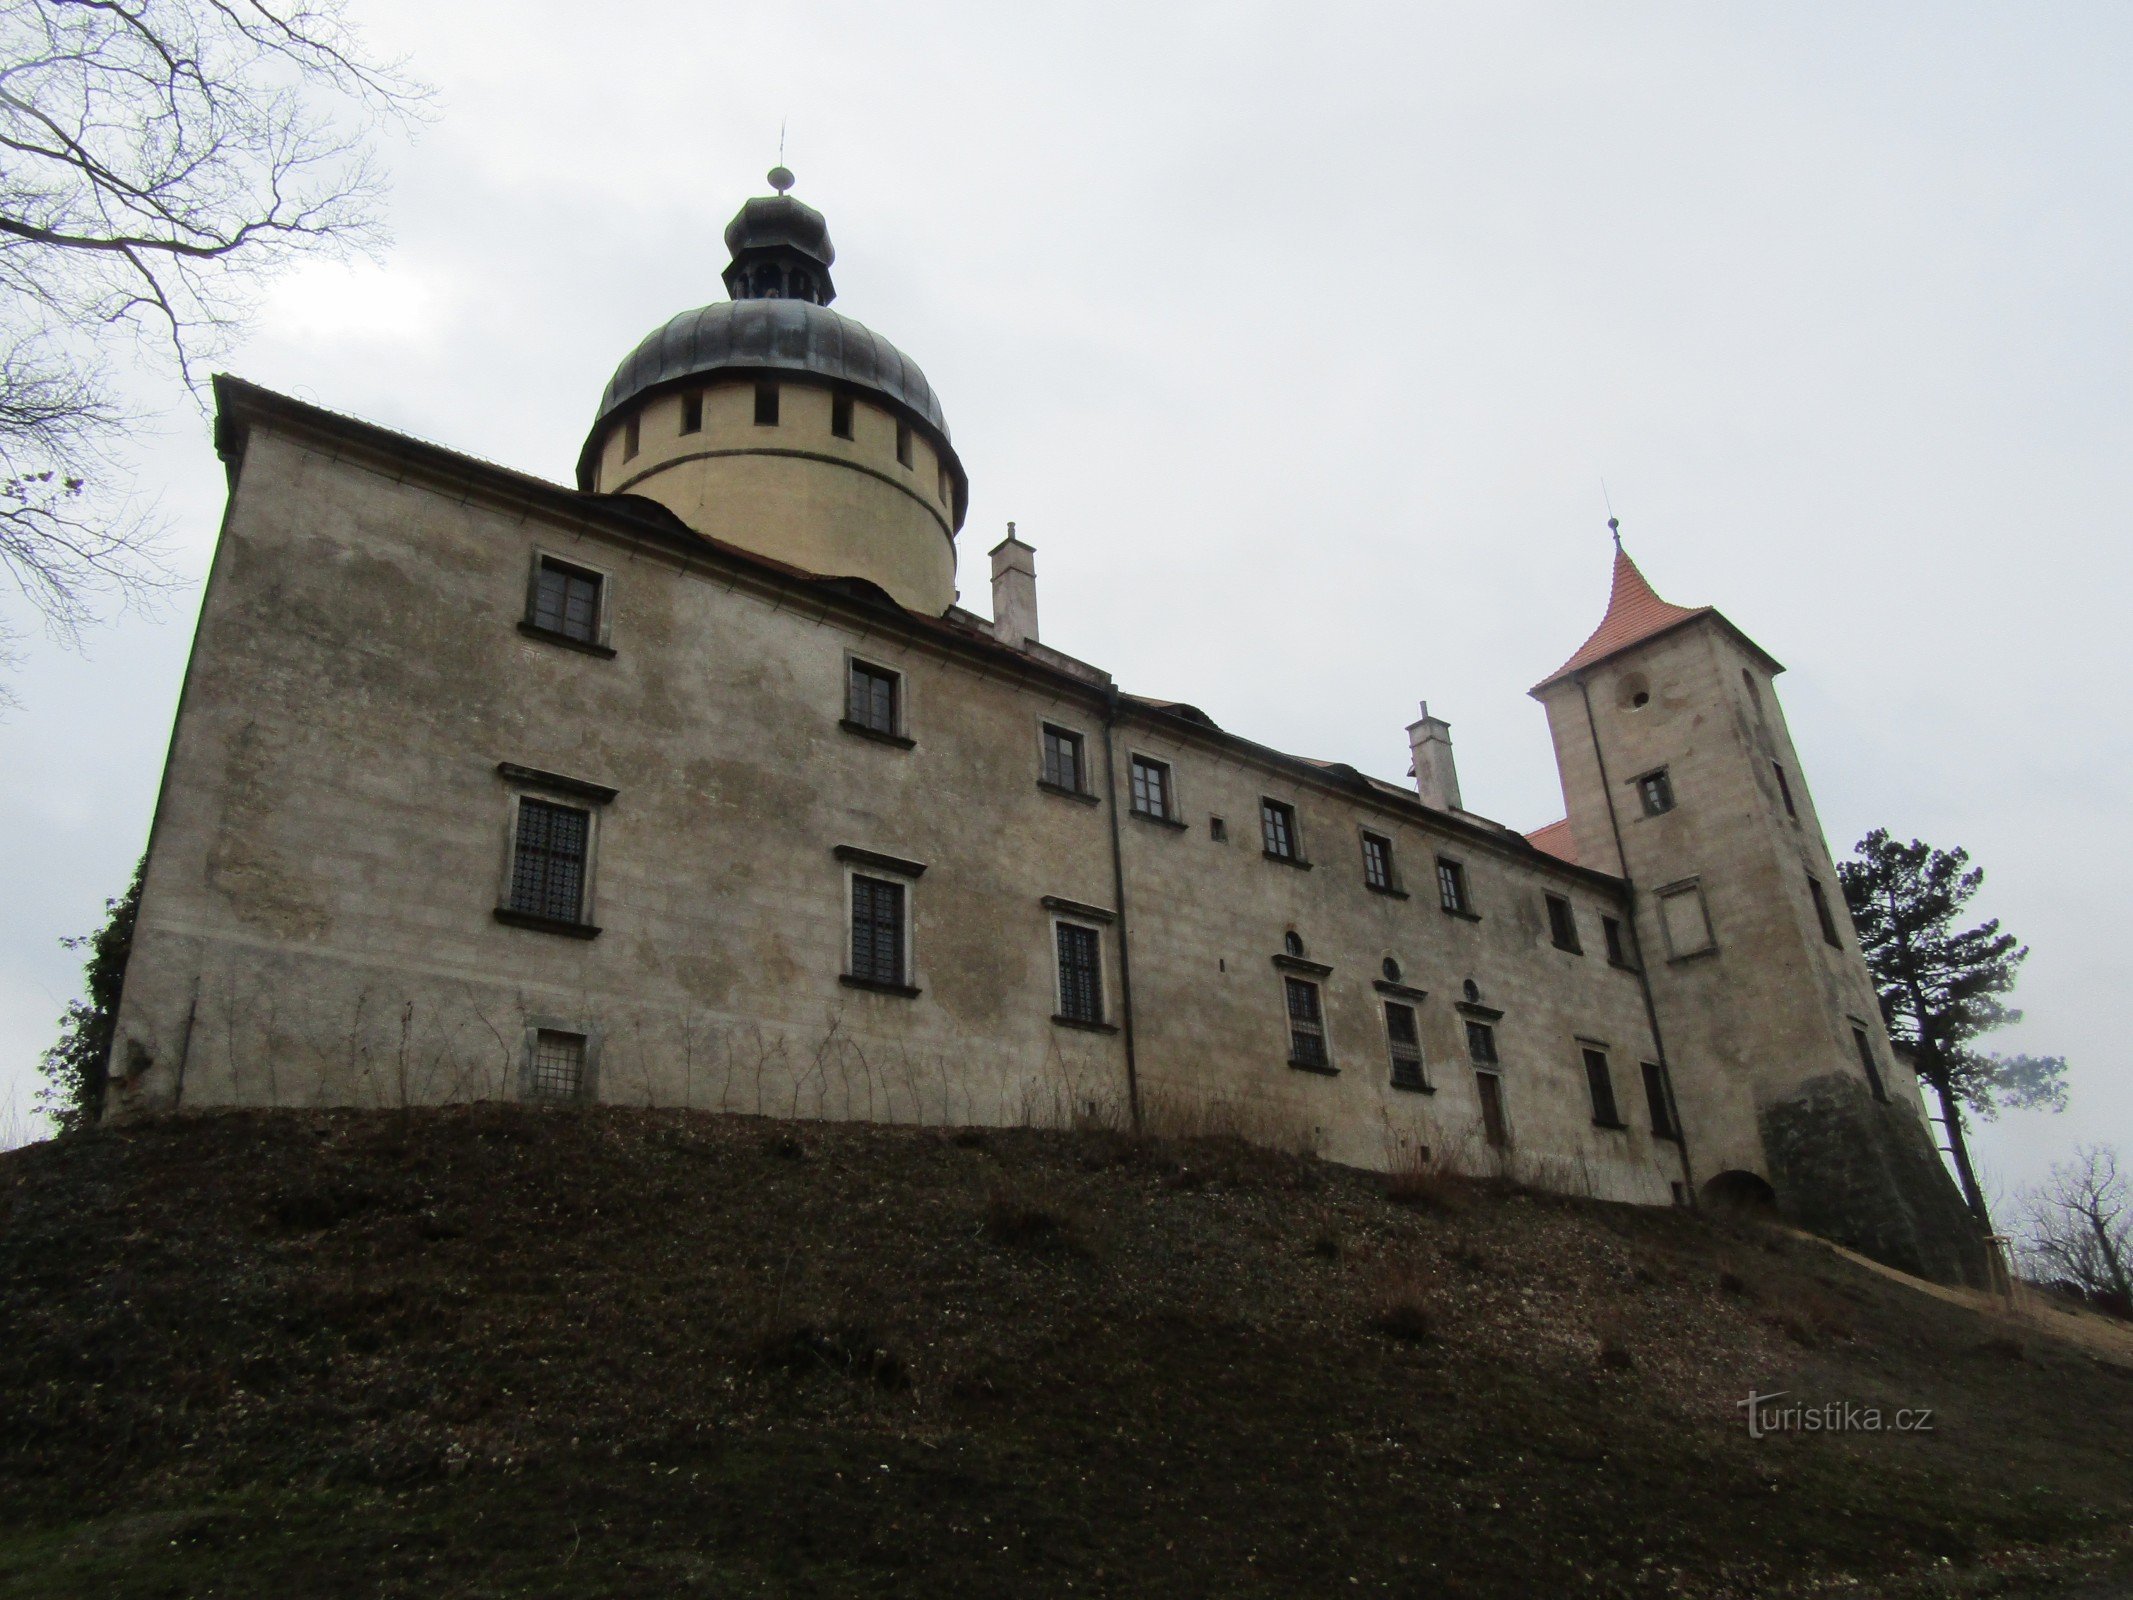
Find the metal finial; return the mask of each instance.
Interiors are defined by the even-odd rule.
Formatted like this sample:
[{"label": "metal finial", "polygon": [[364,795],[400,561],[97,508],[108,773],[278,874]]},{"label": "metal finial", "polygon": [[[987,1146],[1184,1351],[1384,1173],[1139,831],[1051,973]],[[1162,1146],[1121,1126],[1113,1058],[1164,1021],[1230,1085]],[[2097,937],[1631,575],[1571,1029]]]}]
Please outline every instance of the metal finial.
[{"label": "metal finial", "polygon": [[767,175],[768,184],[779,194],[783,195],[793,187],[796,180],[793,173],[783,165],[773,166]]},{"label": "metal finial", "polygon": [[1622,546],[1621,536],[1619,531],[1620,525],[1618,517],[1609,516],[1608,523],[1615,547],[1619,551]]}]

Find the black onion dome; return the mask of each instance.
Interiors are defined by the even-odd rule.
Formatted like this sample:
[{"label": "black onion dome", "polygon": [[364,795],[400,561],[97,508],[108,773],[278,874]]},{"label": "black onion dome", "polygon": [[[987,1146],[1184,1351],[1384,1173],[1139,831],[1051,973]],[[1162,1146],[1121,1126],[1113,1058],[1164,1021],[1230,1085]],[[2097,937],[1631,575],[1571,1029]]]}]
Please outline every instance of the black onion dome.
[{"label": "black onion dome", "polygon": [[750,198],[727,226],[723,238],[731,256],[738,258],[749,249],[792,248],[827,267],[834,264],[835,254],[822,213],[786,194]]}]

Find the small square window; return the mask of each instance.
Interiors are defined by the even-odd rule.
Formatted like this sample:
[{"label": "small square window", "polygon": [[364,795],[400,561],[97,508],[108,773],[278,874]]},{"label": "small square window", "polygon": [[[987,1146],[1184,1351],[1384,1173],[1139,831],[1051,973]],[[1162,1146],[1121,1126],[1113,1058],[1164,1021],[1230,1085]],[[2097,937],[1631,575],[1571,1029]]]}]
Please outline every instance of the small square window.
[{"label": "small square window", "polygon": [[897,425],[896,452],[899,463],[908,468],[914,465],[913,431],[909,423],[899,420]]},{"label": "small square window", "polygon": [[623,436],[623,457],[625,461],[635,458],[639,453],[641,440],[640,435],[640,418],[633,414],[625,422]]},{"label": "small square window", "polygon": [[1390,1053],[1392,1087],[1411,1090],[1425,1090],[1427,1085],[1415,1011],[1411,1005],[1386,1000],[1383,1007]]},{"label": "small square window", "polygon": [[1493,1025],[1469,1019],[1465,1025],[1470,1059],[1478,1065],[1498,1065],[1497,1045]]},{"label": "small square window", "polygon": [[1103,1019],[1100,934],[1093,928],[1059,921],[1056,927],[1060,1016],[1067,1021],[1100,1025]]},{"label": "small square window", "polygon": [[1047,784],[1076,793],[1085,793],[1084,740],[1079,733],[1047,724],[1043,728],[1043,779]]},{"label": "small square window", "polygon": [[898,882],[855,874],[851,880],[851,976],[866,982],[894,985],[905,985],[905,886]]},{"label": "small square window", "polygon": [[1557,948],[1574,953],[1581,953],[1581,945],[1577,932],[1574,911],[1568,899],[1560,895],[1546,894],[1544,898],[1546,906],[1552,942]]},{"label": "small square window", "polygon": [[1672,810],[1676,804],[1670,778],[1666,769],[1658,769],[1634,780],[1645,816],[1656,816]]},{"label": "small square window", "polygon": [[1266,855],[1282,860],[1293,861],[1298,859],[1296,820],[1293,807],[1277,800],[1262,799],[1261,807],[1263,847]]},{"label": "small square window", "polygon": [[1390,839],[1367,832],[1361,835],[1364,871],[1366,886],[1374,890],[1388,891],[1394,888],[1392,870],[1392,845]]},{"label": "small square window", "polygon": [[1209,816],[1209,836],[1215,842],[1226,842],[1228,836],[1225,818],[1218,816]]},{"label": "small square window", "polygon": [[834,437],[849,440],[854,438],[854,403],[851,396],[839,393],[831,395],[831,431]]},{"label": "small square window", "polygon": [[702,392],[690,392],[683,395],[681,400],[679,433],[686,435],[701,432],[703,424],[704,402]]},{"label": "small square window", "polygon": [[542,556],[537,564],[531,622],[539,629],[585,643],[598,643],[602,578],[597,574]]},{"label": "small square window", "polygon": [[530,1098],[535,1100],[570,1103],[584,1099],[585,1090],[586,1040],[585,1035],[541,1028],[535,1033],[529,1082]]},{"label": "small square window", "polygon": [[1663,1139],[1677,1138],[1677,1133],[1666,1076],[1661,1064],[1653,1062],[1645,1062],[1640,1065],[1651,1121],[1651,1129],[1654,1136]]},{"label": "small square window", "polygon": [[1785,769],[1781,763],[1773,761],[1772,769],[1785,811],[1788,817],[1797,818],[1798,813]]},{"label": "small square window", "polygon": [[1618,918],[1603,916],[1601,920],[1608,961],[1614,966],[1627,968],[1632,966],[1628,954],[1623,925]]},{"label": "small square window", "polygon": [[854,659],[849,662],[847,716],[850,721],[872,732],[893,736],[899,734],[900,674]]},{"label": "small square window", "polygon": [[1841,938],[1826,891],[1819,881],[1810,876],[1807,881],[1823,939],[1833,947],[1842,947]]},{"label": "small square window", "polygon": [[518,803],[513,834],[512,866],[508,910],[561,923],[581,923],[583,916],[591,816],[587,810],[523,796]]},{"label": "small square window", "polygon": [[1324,1070],[1329,1064],[1320,992],[1317,984],[1295,977],[1286,977],[1284,981],[1290,1037],[1290,1064]]},{"label": "small square window", "polygon": [[1440,857],[1436,864],[1440,895],[1440,904],[1444,912],[1471,917],[1472,912],[1466,875],[1462,863]]},{"label": "small square window", "polygon": [[1130,764],[1131,808],[1135,813],[1167,820],[1172,816],[1173,799],[1170,766],[1165,763],[1134,754]]},{"label": "small square window", "polygon": [[1585,1048],[1582,1053],[1593,1111],[1593,1121],[1600,1126],[1621,1127],[1616,1104],[1608,1061],[1604,1050]]}]

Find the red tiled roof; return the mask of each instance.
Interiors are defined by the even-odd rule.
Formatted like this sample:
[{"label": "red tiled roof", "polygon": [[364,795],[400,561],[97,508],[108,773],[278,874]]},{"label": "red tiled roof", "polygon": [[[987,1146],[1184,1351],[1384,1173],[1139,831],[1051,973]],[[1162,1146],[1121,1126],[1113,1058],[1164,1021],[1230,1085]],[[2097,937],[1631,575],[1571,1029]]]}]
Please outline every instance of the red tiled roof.
[{"label": "red tiled roof", "polygon": [[1659,598],[1618,542],[1614,559],[1611,593],[1606,613],[1598,628],[1563,666],[1535,687],[1540,689],[1618,652],[1695,617],[1712,614],[1710,606],[1690,608],[1672,604]]},{"label": "red tiled roof", "polygon": [[1538,850],[1572,864],[1579,864],[1570,823],[1567,817],[1534,830],[1524,836],[1529,844]]}]

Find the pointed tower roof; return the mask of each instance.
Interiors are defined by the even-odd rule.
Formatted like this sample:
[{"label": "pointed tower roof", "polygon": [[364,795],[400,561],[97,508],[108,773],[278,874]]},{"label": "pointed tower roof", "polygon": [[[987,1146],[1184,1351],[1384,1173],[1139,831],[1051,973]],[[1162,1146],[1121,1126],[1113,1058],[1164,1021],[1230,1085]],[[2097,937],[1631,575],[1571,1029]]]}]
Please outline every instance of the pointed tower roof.
[{"label": "pointed tower roof", "polygon": [[1534,694],[1623,651],[1700,618],[1711,617],[1769,663],[1773,670],[1783,669],[1711,606],[1686,607],[1667,602],[1657,595],[1624,548],[1616,530],[1611,589],[1607,610],[1599,626],[1564,664],[1535,687]]}]

